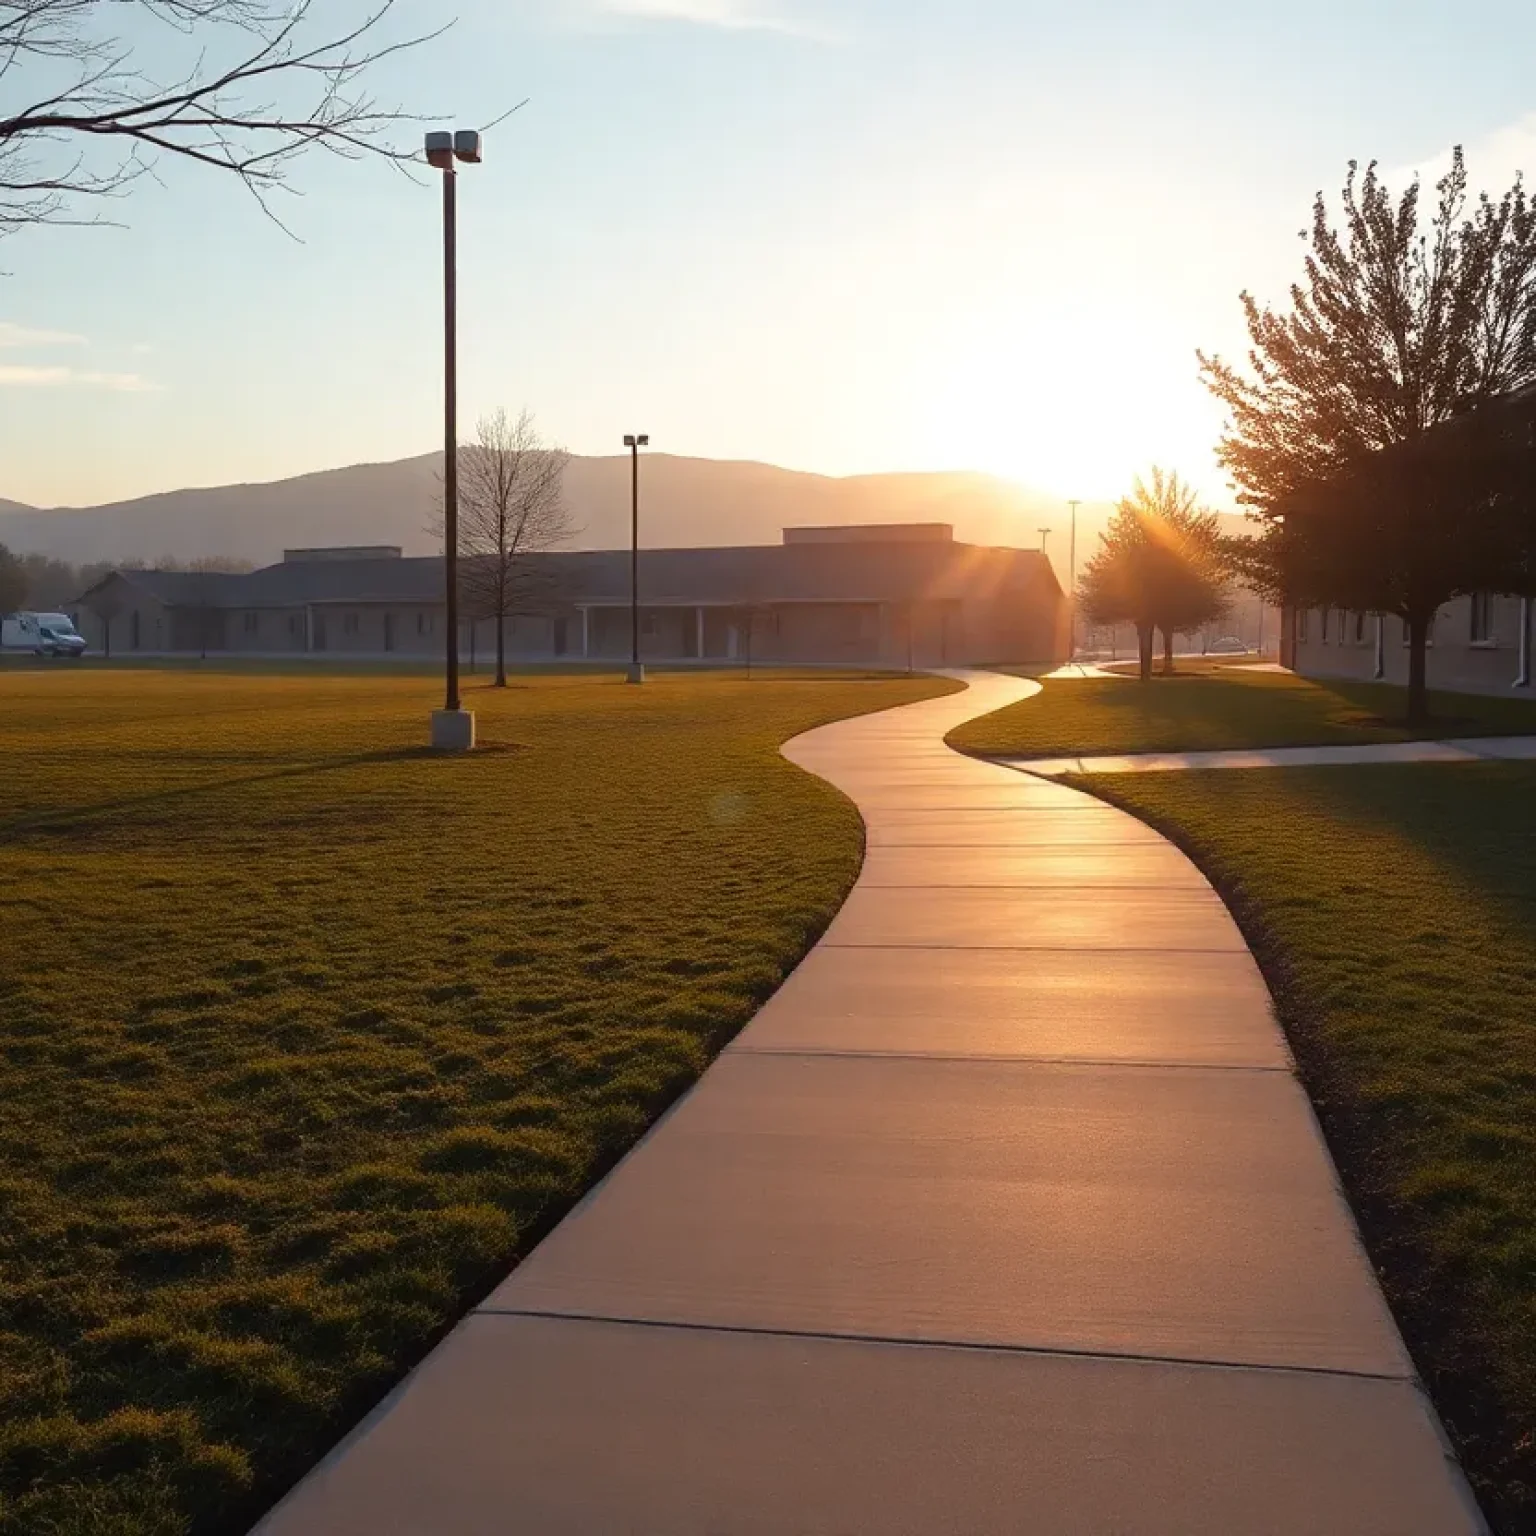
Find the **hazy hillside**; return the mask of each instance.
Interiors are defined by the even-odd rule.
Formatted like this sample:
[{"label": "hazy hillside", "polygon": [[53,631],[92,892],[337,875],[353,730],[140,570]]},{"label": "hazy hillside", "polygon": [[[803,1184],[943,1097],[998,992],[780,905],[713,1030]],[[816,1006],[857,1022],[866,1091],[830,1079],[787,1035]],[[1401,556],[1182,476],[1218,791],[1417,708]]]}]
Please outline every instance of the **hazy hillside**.
[{"label": "hazy hillside", "polygon": [[[438,487],[440,456],[433,454],[390,463],[353,466],[270,483],[183,490],[92,508],[40,510],[0,500],[0,542],[19,552],[36,552],[75,562],[137,558],[223,556],[265,563],[278,559],[286,546],[398,543],[409,553],[428,554],[436,548],[428,528]],[[958,538],[980,543],[1037,547],[1042,525],[1053,529],[1047,547],[1063,573],[1068,553],[1068,510],[1061,502],[992,476],[967,472],[889,474],[838,479],[765,465],[649,454],[642,461],[642,543],[653,548],[777,542],[785,524],[938,521],[953,523]],[[566,481],[567,500],[582,531],[575,548],[623,547],[629,540],[629,459],[622,457],[572,458]],[[1078,514],[1078,561],[1086,559],[1111,508],[1086,504]]]},{"label": "hazy hillside", "polygon": [[[411,553],[429,553],[434,543],[427,530],[438,485],[438,454],[383,464],[360,465],[271,483],[176,491],[98,507],[42,510],[0,501],[0,539],[11,547],[76,560],[218,555],[270,560],[288,546],[335,543],[397,543]],[[1036,544],[1043,507],[1054,515],[1055,505],[999,479],[970,473],[901,474],[837,479],[756,464],[653,455],[642,460],[643,543],[652,546],[776,542],[785,523],[931,519],[954,522],[960,537],[996,543]],[[581,547],[612,547],[629,542],[629,464],[626,458],[573,458],[567,476],[567,498],[582,529]]]}]

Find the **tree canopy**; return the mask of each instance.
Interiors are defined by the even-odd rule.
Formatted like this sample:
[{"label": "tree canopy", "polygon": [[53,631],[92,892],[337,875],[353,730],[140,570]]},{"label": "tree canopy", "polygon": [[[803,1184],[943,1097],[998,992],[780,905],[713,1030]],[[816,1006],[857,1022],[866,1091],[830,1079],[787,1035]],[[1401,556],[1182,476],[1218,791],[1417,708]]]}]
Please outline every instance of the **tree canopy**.
[{"label": "tree canopy", "polygon": [[1425,711],[1425,645],[1435,611],[1453,597],[1478,590],[1512,590],[1523,561],[1517,491],[1521,450],[1497,404],[1536,381],[1536,204],[1518,179],[1503,195],[1471,197],[1463,154],[1456,150],[1424,224],[1418,180],[1394,196],[1373,163],[1362,176],[1352,162],[1342,191],[1342,224],[1333,225],[1322,193],[1315,199],[1302,280],[1291,288],[1289,309],[1280,313],[1242,295],[1251,345],[1247,371],[1201,353],[1203,381],[1229,413],[1218,456],[1262,526],[1262,536],[1231,552],[1245,579],[1271,599],[1300,607],[1325,605],[1400,615],[1409,630],[1411,716]]},{"label": "tree canopy", "polygon": [[21,608],[26,601],[30,584],[27,570],[23,562],[6,546],[0,543],[0,614],[11,613]]},{"label": "tree canopy", "polygon": [[1091,624],[1132,623],[1139,634],[1142,678],[1150,677],[1154,631],[1163,631],[1166,655],[1171,658],[1173,634],[1194,629],[1225,615],[1231,605],[1226,590],[1223,545],[1216,516],[1199,508],[1196,493],[1176,475],[1154,467],[1148,480],[1137,479],[1130,495],[1122,499],[1079,583],[1079,605]]}]

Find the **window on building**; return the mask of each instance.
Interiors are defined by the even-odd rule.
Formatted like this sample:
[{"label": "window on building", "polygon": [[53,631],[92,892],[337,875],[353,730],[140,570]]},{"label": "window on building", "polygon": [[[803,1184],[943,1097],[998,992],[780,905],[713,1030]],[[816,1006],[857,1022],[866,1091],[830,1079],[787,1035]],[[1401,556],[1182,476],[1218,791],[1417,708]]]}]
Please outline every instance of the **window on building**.
[{"label": "window on building", "polygon": [[243,616],[243,629],[246,634],[253,634],[257,632],[258,626],[258,614],[254,612],[246,612]]},{"label": "window on building", "polygon": [[1329,639],[1329,628],[1330,610],[1324,606],[1320,613],[1320,643],[1327,645]]},{"label": "window on building", "polygon": [[360,632],[360,616],[356,613],[349,613],[344,616],[344,634],[355,635]]},{"label": "window on building", "polygon": [[1303,608],[1296,611],[1296,639],[1298,643],[1306,643],[1308,639],[1310,610]]},{"label": "window on building", "polygon": [[1356,644],[1364,644],[1367,638],[1366,631],[1367,614],[1362,611],[1354,614],[1353,637]]},{"label": "window on building", "polygon": [[141,615],[136,609],[130,616],[130,648],[139,649],[141,645]]},{"label": "window on building", "polygon": [[291,636],[297,636],[301,633],[302,627],[302,621],[301,616],[295,614],[288,617],[288,631]]},{"label": "window on building", "polygon": [[1488,645],[1494,642],[1492,594],[1484,592],[1472,593],[1469,604],[1470,610],[1469,639],[1473,645]]},{"label": "window on building", "polygon": [[641,633],[647,637],[655,637],[658,632],[658,616],[653,612],[643,612],[641,616]]},{"label": "window on building", "polygon": [[417,619],[417,631],[419,636],[430,636],[433,632],[433,614],[426,612],[418,612]]}]

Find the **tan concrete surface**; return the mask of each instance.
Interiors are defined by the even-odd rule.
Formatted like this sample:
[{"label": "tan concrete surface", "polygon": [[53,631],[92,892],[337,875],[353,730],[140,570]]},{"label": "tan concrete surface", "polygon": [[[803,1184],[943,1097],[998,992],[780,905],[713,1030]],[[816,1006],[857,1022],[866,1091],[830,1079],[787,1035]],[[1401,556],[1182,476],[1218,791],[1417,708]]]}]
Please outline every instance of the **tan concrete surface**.
[{"label": "tan concrete surface", "polygon": [[328,1466],[261,1528],[265,1536],[723,1536],[1417,1536],[1471,1536],[1479,1527],[1434,1456],[1404,1460],[1402,1446],[1435,1442],[1415,1388],[1400,1382],[706,1332],[474,1316]]},{"label": "tan concrete surface", "polygon": [[1133,888],[1155,890],[1208,889],[1205,878],[1179,851],[1164,843],[1122,843],[1024,847],[875,845],[867,849],[859,889],[973,887],[1046,888],[1083,891],[1107,888]]},{"label": "tan concrete surface", "polygon": [[961,1056],[1288,1068],[1291,1060],[1270,1017],[1267,991],[1249,955],[1119,951],[1096,954],[1090,967],[1073,951],[910,949],[884,951],[875,966],[861,951],[822,946],[812,952],[745,1030],[731,1049],[876,1055]]},{"label": "tan concrete surface", "polygon": [[889,809],[865,812],[867,846],[871,847],[894,846],[931,847],[1061,847],[1094,845],[1167,844],[1154,830],[1128,816],[1089,801],[1081,806],[1064,807],[1047,815],[991,810],[930,811]]},{"label": "tan concrete surface", "polygon": [[1157,753],[1063,758],[999,757],[997,763],[1051,779],[1070,774],[1107,774],[1424,763],[1467,763],[1490,759],[1520,760],[1536,757],[1536,737],[1514,737],[1329,746]]},{"label": "tan concrete surface", "polygon": [[1071,808],[1072,802],[1066,798],[1073,791],[1015,774],[1008,774],[1013,783],[964,780],[951,786],[919,785],[872,787],[859,779],[849,779],[846,790],[866,815],[877,815],[883,811],[968,811]]},{"label": "tan concrete surface", "polygon": [[1210,889],[1119,890],[1111,897],[1101,891],[1069,891],[1029,887],[948,889],[936,904],[932,888],[859,888],[850,896],[822,942],[832,947],[853,945],[1039,949],[1058,948],[1246,953],[1246,946],[1220,899]]},{"label": "tan concrete surface", "polygon": [[734,1053],[718,1062],[694,1094],[491,1297],[488,1308],[815,1332],[1405,1374],[1403,1351],[1347,1220],[1298,1085],[1285,1073]]},{"label": "tan concrete surface", "polygon": [[1369,1267],[1250,957],[1206,884],[1150,828],[1069,789],[947,753],[941,737],[956,724],[1037,691],[1020,679],[972,674],[968,692],[813,731],[783,749],[858,801],[867,826],[867,872],[826,939],[700,1083],[400,1390],[260,1527],[264,1536],[501,1536],[934,1536],[1471,1536],[1485,1530],[1445,1449]]}]

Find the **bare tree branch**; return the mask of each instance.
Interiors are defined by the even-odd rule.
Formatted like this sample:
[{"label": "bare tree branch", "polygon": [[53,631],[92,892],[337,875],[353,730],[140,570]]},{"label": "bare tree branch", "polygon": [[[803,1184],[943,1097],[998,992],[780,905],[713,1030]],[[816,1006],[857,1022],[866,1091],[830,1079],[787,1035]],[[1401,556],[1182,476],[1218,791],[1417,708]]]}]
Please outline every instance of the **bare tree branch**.
[{"label": "bare tree branch", "polygon": [[[269,195],[283,187],[291,161],[316,148],[348,159],[374,155],[403,168],[417,158],[417,146],[393,141],[394,130],[431,119],[378,100],[366,88],[367,74],[388,59],[432,41],[452,24],[391,40],[383,34],[395,0],[386,0],[339,35],[314,37],[311,30],[322,0],[0,0],[0,236],[33,224],[98,222],[80,211],[81,202],[121,195],[163,155],[234,175],[270,214]],[[132,6],[202,44],[196,63],[180,77],[161,79],[142,68],[132,47],[105,29],[106,18]],[[22,107],[5,105],[35,73],[41,84]]]},{"label": "bare tree branch", "polygon": [[[531,414],[525,409],[514,419],[502,408],[478,422],[475,442],[458,449],[460,598],[467,618],[494,620],[496,636],[496,687],[506,687],[506,633],[508,620],[544,609],[558,597],[542,555],[568,542],[578,531],[563,498],[563,481],[570,454],[545,442]],[[443,533],[440,508],[433,529]]]}]

